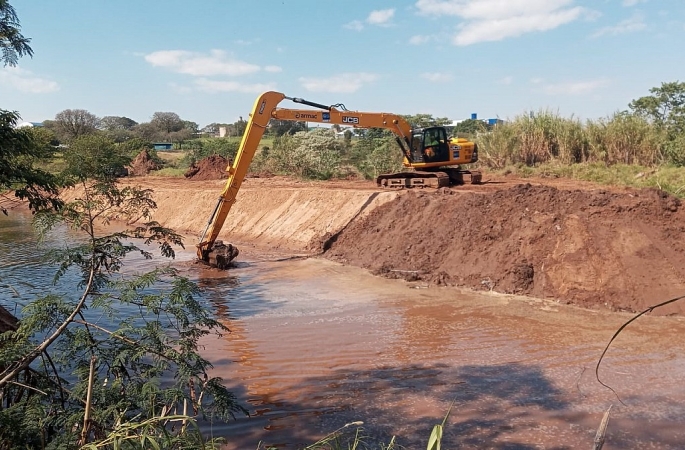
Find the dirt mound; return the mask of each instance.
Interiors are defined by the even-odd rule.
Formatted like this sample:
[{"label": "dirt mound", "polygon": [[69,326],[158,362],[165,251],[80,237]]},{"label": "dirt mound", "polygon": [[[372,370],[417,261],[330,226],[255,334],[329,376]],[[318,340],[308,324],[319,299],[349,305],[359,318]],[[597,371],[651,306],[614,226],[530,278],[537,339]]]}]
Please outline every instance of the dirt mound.
[{"label": "dirt mound", "polygon": [[160,169],[160,165],[152,159],[148,149],[143,149],[134,159],[131,164],[127,167],[129,176],[145,176],[151,171]]},{"label": "dirt mound", "polygon": [[194,180],[210,180],[226,178],[228,177],[226,170],[230,163],[230,161],[219,155],[212,155],[199,161],[194,164],[188,169],[184,175],[186,178]]},{"label": "dirt mound", "polygon": [[[485,290],[553,298],[587,307],[608,307],[615,310],[638,311],[670,298],[685,294],[685,212],[680,200],[656,189],[634,190],[625,192],[562,190],[552,187],[525,184],[491,193],[464,193],[456,196],[450,188],[427,192],[408,192],[374,210],[366,217],[351,224],[335,239],[326,255],[331,259],[364,267],[384,276]],[[658,314],[685,314],[685,301],[654,312]]]}]

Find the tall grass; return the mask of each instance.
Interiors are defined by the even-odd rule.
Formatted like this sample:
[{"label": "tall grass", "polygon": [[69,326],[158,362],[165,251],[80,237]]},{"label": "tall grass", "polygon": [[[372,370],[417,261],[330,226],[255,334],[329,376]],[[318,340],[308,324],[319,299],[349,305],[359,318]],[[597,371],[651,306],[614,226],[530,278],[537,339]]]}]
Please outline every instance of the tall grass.
[{"label": "tall grass", "polygon": [[[634,164],[651,167],[670,161],[675,161],[676,157],[665,158],[663,151],[667,142],[666,136],[651,124],[641,117],[626,113],[616,113],[609,117],[584,123],[577,119],[561,117],[559,114],[548,111],[519,115],[511,121],[495,127],[491,132],[479,135],[478,140],[482,164],[488,167],[498,169],[511,165],[535,166],[552,162],[569,165],[577,163]],[[683,154],[685,149],[680,149]]]},{"label": "tall grass", "polygon": [[533,166],[554,160],[567,164],[581,162],[587,159],[587,138],[584,132],[582,124],[576,119],[567,119],[549,111],[540,111],[536,113],[532,112],[515,117],[513,121],[496,126],[491,132],[480,135],[478,139],[481,158],[487,167],[496,168],[501,168],[511,164],[523,164],[529,166]]},{"label": "tall grass", "polygon": [[618,164],[635,164],[647,166],[653,166],[663,162],[661,150],[666,138],[658,130],[641,117],[623,113],[617,113],[609,118],[588,122],[585,131],[590,149],[591,162],[603,162],[609,165]]}]

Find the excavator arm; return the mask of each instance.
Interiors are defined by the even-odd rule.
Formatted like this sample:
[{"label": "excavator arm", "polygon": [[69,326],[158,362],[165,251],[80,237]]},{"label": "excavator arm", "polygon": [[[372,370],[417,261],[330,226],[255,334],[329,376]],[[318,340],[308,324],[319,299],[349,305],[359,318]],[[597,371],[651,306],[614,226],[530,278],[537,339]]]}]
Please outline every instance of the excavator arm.
[{"label": "excavator arm", "polygon": [[[393,132],[404,155],[404,165],[408,167],[430,168],[461,162],[452,158],[452,154],[466,156],[466,162],[475,162],[477,154],[474,144],[470,143],[472,153],[464,153],[462,148],[469,149],[463,145],[448,145],[446,134],[443,139],[444,150],[450,154],[448,159],[430,163],[423,160],[417,162],[416,132],[405,119],[397,114],[368,112],[349,111],[342,105],[329,106],[312,102],[299,98],[292,98],[278,92],[269,91],[262,94],[255,101],[243,136],[233,163],[227,168],[228,178],[225,186],[219,197],[218,202],[197,245],[197,254],[199,259],[219,267],[226,267],[228,262],[237,256],[237,249],[231,246],[222,248],[220,255],[213,254],[218,235],[233,205],[263,135],[271,119],[281,120],[314,122],[350,126],[360,128],[384,128]],[[319,109],[293,109],[276,107],[285,99]],[[383,181],[387,184],[392,181],[392,177]],[[433,127],[434,130],[440,129],[444,131],[443,127]]]}]

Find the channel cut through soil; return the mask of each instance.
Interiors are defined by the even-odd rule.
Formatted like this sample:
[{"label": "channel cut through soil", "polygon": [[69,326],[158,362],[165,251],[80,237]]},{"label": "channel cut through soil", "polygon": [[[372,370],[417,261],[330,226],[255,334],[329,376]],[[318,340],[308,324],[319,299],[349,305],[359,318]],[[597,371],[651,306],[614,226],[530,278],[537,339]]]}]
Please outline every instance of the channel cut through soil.
[{"label": "channel cut through soil", "polygon": [[[486,174],[486,183],[433,190],[390,191],[379,189],[374,182],[351,181],[305,182],[282,177],[246,179],[218,238],[244,249],[245,245],[297,254],[318,254],[341,263],[367,268],[375,274],[412,281],[422,285],[452,285],[480,290],[520,294],[598,309],[636,312],[685,293],[685,209],[680,200],[656,189],[634,189],[602,186],[567,179],[526,179]],[[147,177],[135,178],[134,183],[153,190],[157,208],[153,220],[194,237],[205,228],[223,183],[215,178],[204,181]],[[654,311],[654,315],[685,314],[685,300]],[[226,169],[223,162],[214,167]]]},{"label": "channel cut through soil", "polygon": [[[475,289],[553,298],[586,307],[631,311],[640,311],[652,305],[685,293],[685,212],[680,200],[656,189],[611,191],[607,190],[568,190],[542,185],[521,184],[498,191],[482,193],[461,193],[453,188],[434,191],[410,191],[374,210],[365,217],[352,223],[329,243],[328,258],[344,263],[367,268],[379,275],[434,284],[463,286]],[[658,314],[685,314],[685,304],[680,302],[654,312]]]}]

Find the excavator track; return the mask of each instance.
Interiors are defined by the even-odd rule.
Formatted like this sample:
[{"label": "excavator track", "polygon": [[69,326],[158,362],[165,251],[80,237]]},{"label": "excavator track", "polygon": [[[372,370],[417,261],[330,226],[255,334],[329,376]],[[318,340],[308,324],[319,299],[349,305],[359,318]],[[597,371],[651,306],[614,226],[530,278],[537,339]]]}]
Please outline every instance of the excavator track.
[{"label": "excavator track", "polygon": [[478,171],[472,171],[453,168],[445,168],[440,171],[424,171],[402,172],[377,176],[377,186],[388,189],[423,188],[435,188],[446,187],[452,185],[460,185],[465,183],[464,178],[468,176],[471,184],[480,184],[482,181],[482,173]]},{"label": "excavator track", "polygon": [[450,185],[450,178],[448,174],[444,172],[436,172],[414,171],[412,172],[401,172],[397,173],[380,175],[376,179],[378,186],[389,189],[420,188],[427,188],[425,187],[435,188],[446,187]]},{"label": "excavator track", "polygon": [[465,170],[458,168],[447,168],[444,169],[450,180],[450,184],[455,185],[461,185],[466,183],[465,178],[469,179],[470,184],[482,184],[482,174],[480,171],[470,170]]}]

